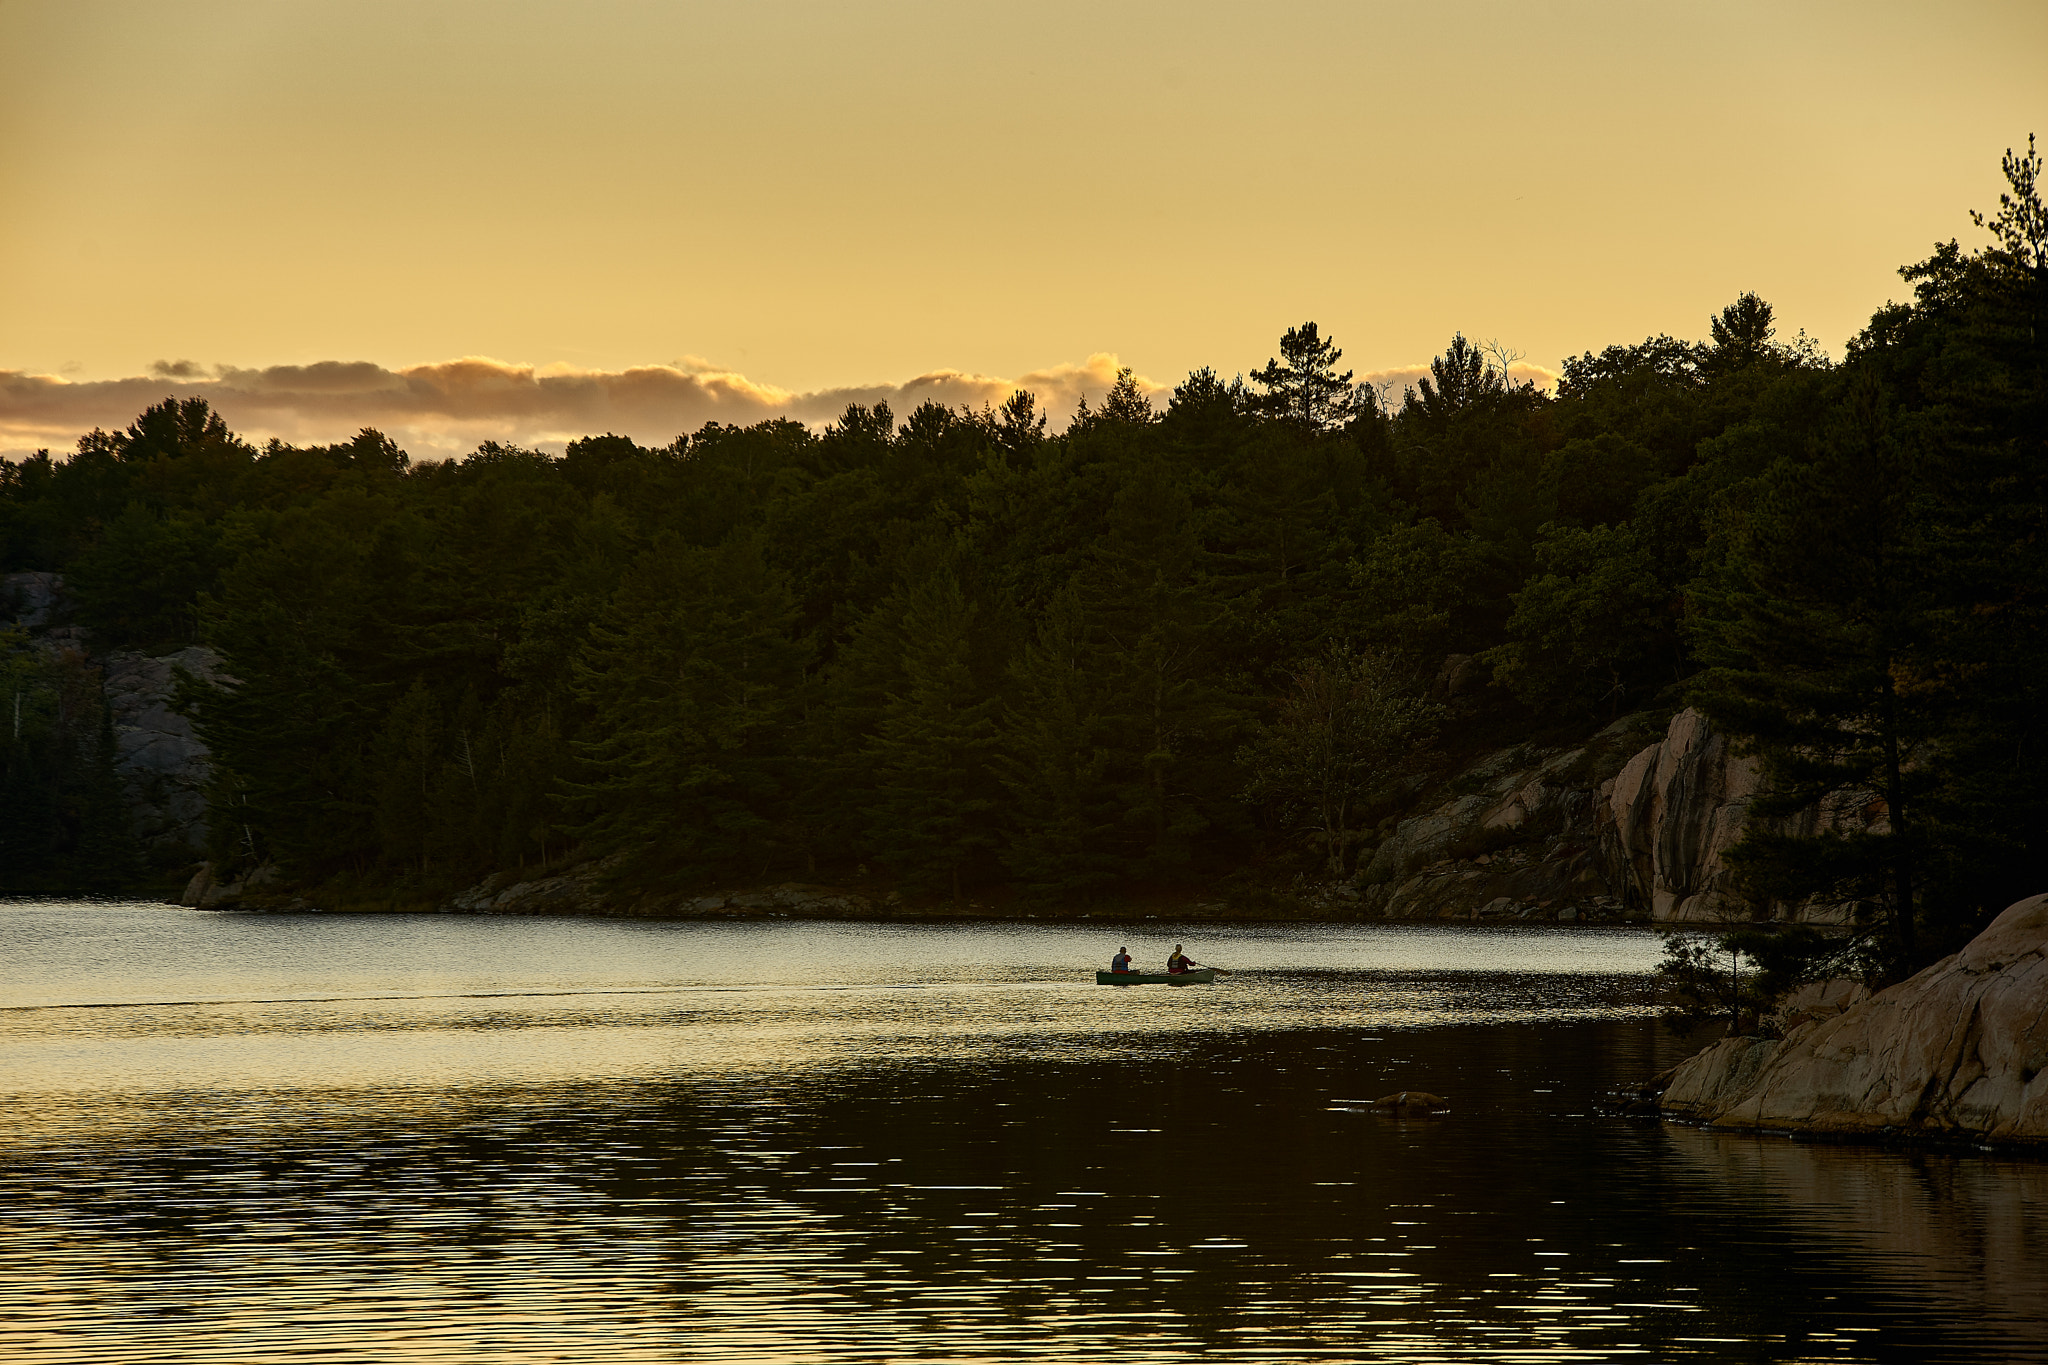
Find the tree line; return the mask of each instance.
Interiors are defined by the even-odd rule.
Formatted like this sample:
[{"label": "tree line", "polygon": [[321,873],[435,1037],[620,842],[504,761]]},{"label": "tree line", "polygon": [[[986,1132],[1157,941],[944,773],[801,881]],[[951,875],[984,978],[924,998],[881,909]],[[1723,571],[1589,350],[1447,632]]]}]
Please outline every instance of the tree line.
[{"label": "tree line", "polygon": [[[1198,369],[1156,410],[1127,373],[1055,434],[1029,392],[982,411],[854,406],[820,431],[786,421],[709,426],[656,448],[611,434],[573,441],[560,456],[489,442],[463,460],[418,465],[376,430],[328,447],[245,443],[200,398],[163,402],[128,426],[0,469],[0,552],[9,568],[61,570],[97,648],[216,647],[235,686],[190,688],[188,703],[217,759],[213,857],[275,863],[307,882],[442,891],[494,870],[616,854],[615,876],[647,884],[874,874],[934,903],[993,893],[1049,905],[1294,871],[1346,876],[1434,775],[1487,745],[1584,732],[1627,710],[1694,702],[1765,761],[1776,812],[1849,788],[1886,803],[1882,832],[1852,840],[1746,839],[1742,870],[1758,896],[1826,895],[1864,907],[1898,966],[1920,959],[2035,883],[2048,783],[2037,750],[2044,594],[2043,223],[2031,143],[1979,248],[1948,243],[1903,272],[1914,297],[1884,308],[1836,363],[1747,293],[1718,312],[1698,342],[1659,336],[1570,358],[1553,392],[1510,378],[1501,353],[1455,335],[1414,388],[1396,397],[1359,385],[1315,323],[1288,330],[1267,366],[1235,380]],[[35,701],[5,748],[8,801],[73,809],[6,860],[18,885],[76,858],[98,735]],[[6,649],[16,697],[48,697],[56,666],[18,637]],[[1472,656],[1489,686],[1448,700],[1430,682],[1451,655]]]}]

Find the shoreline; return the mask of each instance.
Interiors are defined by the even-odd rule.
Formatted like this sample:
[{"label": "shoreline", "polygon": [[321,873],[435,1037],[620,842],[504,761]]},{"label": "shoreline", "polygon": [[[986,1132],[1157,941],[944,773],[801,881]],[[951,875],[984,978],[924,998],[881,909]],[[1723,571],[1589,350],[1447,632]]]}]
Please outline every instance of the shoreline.
[{"label": "shoreline", "polygon": [[570,915],[643,920],[706,920],[758,918],[1003,921],[1076,920],[1110,916],[1183,922],[1652,923],[1647,906],[1627,907],[1611,896],[1565,895],[1517,900],[1495,895],[1391,905],[1346,880],[1282,887],[1260,886],[1241,873],[1214,887],[1144,887],[1075,904],[1042,904],[1003,889],[962,898],[906,896],[892,884],[871,879],[834,884],[800,881],[745,884],[697,892],[636,885],[617,876],[616,858],[498,873],[454,893],[332,883],[310,886],[284,884],[271,867],[222,881],[205,865],[192,877],[178,903],[191,907],[325,911],[331,913],[421,913],[495,915]]},{"label": "shoreline", "polygon": [[2040,1067],[2048,1031],[2048,893],[2012,904],[1958,952],[1876,993],[1845,993],[1835,1001],[1813,1000],[1814,1009],[1773,1037],[1731,1034],[1699,1051],[1670,1073],[1655,1101],[1662,1114],[1722,1131],[1792,1131],[1864,1140],[1920,1137],[1971,1144],[2048,1144],[2048,1086]]},{"label": "shoreline", "polygon": [[420,915],[475,918],[536,919],[583,919],[655,923],[770,922],[945,924],[1029,923],[1034,924],[1129,924],[1306,925],[1564,930],[1629,928],[1665,932],[1678,927],[1641,918],[1519,920],[1514,918],[1343,916],[1316,913],[1196,910],[1182,913],[1124,912],[1109,909],[1078,912],[1022,912],[993,908],[944,909],[872,907],[838,910],[743,907],[650,912],[578,908],[456,909],[428,902],[318,904],[266,899],[262,901],[242,900],[201,907],[162,902],[168,907],[224,914],[290,914],[347,916]]},{"label": "shoreline", "polygon": [[1758,1143],[1788,1141],[1797,1145],[1875,1149],[1899,1152],[1934,1152],[1951,1155],[2025,1159],[2031,1161],[2048,1161],[2048,1138],[2014,1137],[1993,1139],[1973,1134],[1902,1128],[1863,1131],[1785,1127],[1730,1126],[1695,1117],[1663,1112],[1652,1114],[1627,1114],[1623,1116],[1729,1139],[1749,1140]]}]

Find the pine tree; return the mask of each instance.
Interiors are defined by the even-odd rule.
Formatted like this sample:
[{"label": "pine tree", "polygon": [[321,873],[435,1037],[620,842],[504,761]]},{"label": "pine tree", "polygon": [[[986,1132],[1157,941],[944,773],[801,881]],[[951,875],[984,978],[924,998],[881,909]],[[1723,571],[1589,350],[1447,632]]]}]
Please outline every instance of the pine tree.
[{"label": "pine tree", "polygon": [[1864,833],[1798,838],[1756,821],[1732,855],[1756,892],[1793,901],[1810,896],[1877,907],[1890,935],[1890,965],[1898,971],[1917,961],[1919,801],[1935,771],[1925,751],[1936,734],[1943,683],[1933,655],[1934,623],[1921,468],[1900,436],[1891,398],[1876,374],[1864,369],[1847,375],[1827,431],[1809,458],[1785,457],[1760,480],[1731,530],[1729,554],[1716,579],[1699,587],[1711,667],[1693,686],[1694,704],[1762,761],[1770,786],[1751,808],[1760,817],[1788,816],[1843,792],[1869,791],[1884,803],[1885,828]]},{"label": "pine tree", "polygon": [[1285,331],[1280,342],[1281,354],[1248,377],[1266,391],[1258,400],[1261,410],[1309,435],[1341,429],[1352,420],[1359,408],[1353,385],[1354,372],[1336,370],[1344,352],[1331,340],[1320,335],[1317,323],[1310,321]]},{"label": "pine tree", "polygon": [[[1865,834],[1801,839],[1759,823],[1733,853],[1758,890],[1790,898],[1811,894],[1878,905],[1888,937],[1885,967],[1903,973],[1956,946],[1995,911],[2034,886],[2048,804],[2041,757],[2048,606],[2048,234],[2037,186],[2039,160],[2031,151],[2004,163],[2010,189],[1989,228],[1997,245],[1966,256],[1954,242],[1902,273],[1916,285],[1915,304],[1885,308],[1853,343],[1820,436],[1808,456],[1789,455],[1734,498],[1725,565],[1697,596],[1708,613],[1711,670],[1697,689],[1702,708],[1762,757],[1773,789],[1752,808],[1762,816],[1786,815],[1844,791],[1874,794],[1883,820]],[[1750,309],[1746,336],[1760,347],[1769,315]],[[1734,317],[1716,344],[1735,351],[1745,331]]]},{"label": "pine tree", "polygon": [[1104,744],[1110,755],[1108,774],[1124,821],[1126,868],[1136,877],[1171,877],[1186,873],[1196,836],[1218,818],[1237,777],[1229,756],[1242,715],[1222,686],[1221,658],[1233,621],[1233,604],[1214,574],[1186,479],[1161,461],[1147,459],[1126,467],[1092,569],[1081,578],[1084,608],[1102,643]]},{"label": "pine tree", "polygon": [[1105,749],[1099,687],[1108,663],[1091,634],[1078,586],[1070,584],[1046,607],[1033,638],[1011,668],[1012,699],[1004,712],[997,767],[1006,793],[1002,859],[1029,899],[1042,903],[1081,902],[1116,882],[1124,869],[1117,850],[1119,809],[1107,779],[1111,754]]},{"label": "pine tree", "polygon": [[435,791],[443,762],[443,721],[440,706],[423,679],[417,677],[392,708],[368,756],[366,775],[375,795],[374,809],[380,852],[389,864],[427,875],[435,841],[432,832],[441,812]]},{"label": "pine tree", "polygon": [[1930,556],[1937,568],[1944,655],[1965,704],[1949,707],[1943,724],[1944,778],[1924,802],[1932,857],[1926,876],[1945,949],[2034,887],[2048,829],[2048,516],[2048,213],[2039,191],[2042,160],[2030,141],[2025,154],[2008,151],[2002,166],[2009,186],[1995,215],[1971,215],[1993,242],[1965,258],[1952,242],[1903,274],[1916,285],[1916,306],[1896,312],[1885,329],[1874,323],[1868,349],[1900,353],[1914,364],[1908,379],[1929,400],[1911,435],[1939,488]]},{"label": "pine tree", "polygon": [[1239,759],[1251,774],[1246,796],[1275,805],[1284,819],[1320,844],[1326,871],[1335,878],[1344,875],[1359,816],[1414,767],[1443,711],[1416,694],[1392,650],[1359,651],[1334,643],[1317,656],[1298,665],[1269,722],[1260,726]]},{"label": "pine tree", "polygon": [[590,737],[575,744],[588,775],[571,787],[586,818],[579,832],[595,849],[625,853],[627,873],[669,872],[698,877],[735,873],[758,875],[791,855],[786,821],[799,761],[790,749],[811,649],[795,632],[795,605],[785,580],[769,566],[758,536],[738,532],[716,548],[702,550],[673,539],[649,552],[628,574],[578,667],[577,693],[592,712]]},{"label": "pine tree", "polygon": [[915,891],[949,890],[956,907],[963,903],[965,876],[994,841],[995,784],[990,767],[996,747],[996,696],[977,681],[971,664],[977,611],[950,570],[939,570],[911,586],[902,604],[900,634],[903,645],[899,680],[889,693],[876,731],[864,750],[874,774],[875,796],[867,814],[870,846]]},{"label": "pine tree", "polygon": [[71,858],[71,885],[108,894],[130,888],[143,876],[143,853],[134,835],[132,819],[118,767],[118,745],[111,712],[102,692],[93,697],[93,722],[80,725],[78,764],[77,839]]},{"label": "pine tree", "polygon": [[0,887],[9,890],[41,889],[57,882],[57,862],[63,838],[57,796],[63,765],[62,735],[57,724],[57,693],[48,664],[27,646],[25,632],[0,628]]}]

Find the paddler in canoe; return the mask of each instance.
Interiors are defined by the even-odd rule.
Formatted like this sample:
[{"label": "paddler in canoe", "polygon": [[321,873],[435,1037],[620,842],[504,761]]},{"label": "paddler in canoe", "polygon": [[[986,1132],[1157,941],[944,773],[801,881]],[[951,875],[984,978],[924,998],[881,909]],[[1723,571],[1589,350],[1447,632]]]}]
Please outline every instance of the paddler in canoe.
[{"label": "paddler in canoe", "polygon": [[1122,948],[1112,959],[1110,970],[1096,972],[1097,985],[1190,984],[1209,984],[1221,973],[1219,969],[1201,966],[1185,956],[1182,946],[1177,944],[1164,973],[1147,973],[1133,969],[1127,948]]}]

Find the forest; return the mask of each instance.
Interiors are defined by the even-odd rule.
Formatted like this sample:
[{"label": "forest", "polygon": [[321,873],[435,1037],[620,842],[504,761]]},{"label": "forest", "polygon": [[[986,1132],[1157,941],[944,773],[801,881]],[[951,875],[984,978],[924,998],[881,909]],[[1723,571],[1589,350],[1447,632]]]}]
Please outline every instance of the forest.
[{"label": "forest", "polygon": [[[1628,710],[1694,704],[1762,760],[1780,810],[1844,789],[1874,792],[1888,820],[1866,838],[1748,838],[1740,868],[1759,895],[1831,895],[1882,925],[1893,971],[1927,960],[2041,882],[2048,800],[2042,689],[2048,682],[2048,231],[2033,148],[2005,160],[2008,190],[1969,248],[1951,240],[1901,271],[1911,299],[1879,310],[1838,360],[1781,329],[1768,302],[1742,294],[1694,341],[1661,335],[1569,359],[1553,392],[1508,379],[1506,351],[1457,335],[1405,393],[1356,384],[1335,341],[1304,322],[1250,375],[1195,371],[1156,409],[1127,374],[1056,433],[1029,392],[987,410],[852,408],[826,427],[712,425],[654,448],[609,433],[572,441],[561,455],[488,443],[463,460],[418,464],[374,429],[335,446],[250,445],[200,398],[154,405],[127,427],[0,467],[0,568],[61,572],[95,650],[217,649],[232,683],[187,682],[183,702],[215,756],[211,859],[276,865],[299,886],[437,897],[497,870],[604,857],[621,883],[682,885],[872,877],[925,904],[1087,905],[1177,889],[1349,876],[1416,796],[1466,756],[1528,736],[1585,734]],[[0,636],[9,725],[0,727],[0,889],[118,890],[190,871],[148,867],[122,834],[106,713],[84,676],[18,629]],[[1451,656],[1470,656],[1487,685],[1456,707],[1433,684]]]}]

